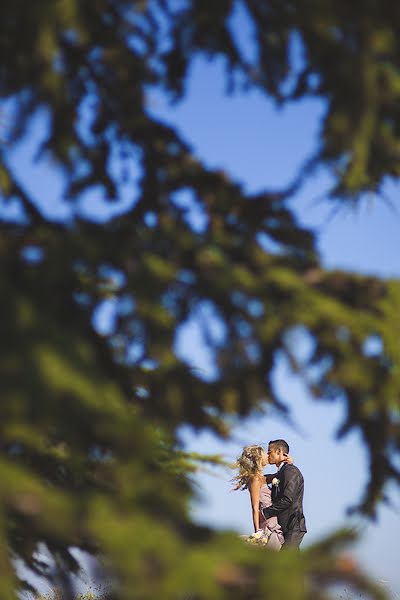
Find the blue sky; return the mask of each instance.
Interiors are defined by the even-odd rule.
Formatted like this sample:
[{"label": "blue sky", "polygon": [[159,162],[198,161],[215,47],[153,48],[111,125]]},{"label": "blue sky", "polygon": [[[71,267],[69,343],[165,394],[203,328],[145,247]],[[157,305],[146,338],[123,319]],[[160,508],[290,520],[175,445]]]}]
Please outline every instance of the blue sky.
[{"label": "blue sky", "polygon": [[[209,434],[194,435],[188,430],[181,431],[188,448],[206,453],[220,452],[230,460],[236,459],[245,443],[267,443],[270,438],[284,437],[289,441],[296,464],[301,468],[306,481],[305,508],[309,532],[304,541],[305,546],[324,534],[344,525],[353,524],[362,530],[363,536],[355,551],[367,570],[386,582],[395,597],[400,597],[400,575],[396,553],[400,534],[400,496],[398,490],[389,490],[395,508],[381,507],[375,524],[346,516],[346,509],[360,499],[367,472],[366,454],[358,435],[353,433],[338,443],[333,437],[342,417],[342,406],[311,401],[301,383],[289,374],[285,364],[280,360],[275,376],[280,394],[291,407],[296,427],[290,427],[274,413],[257,415],[235,427],[231,441],[222,443]],[[319,101],[306,101],[279,111],[259,93],[226,97],[220,65],[198,61],[190,75],[186,100],[173,106],[167,104],[162,96],[153,93],[149,99],[149,109],[176,126],[200,157],[209,165],[226,171],[249,191],[283,187],[292,181],[315,148],[323,106]],[[400,276],[400,214],[378,198],[367,199],[356,211],[345,207],[332,217],[332,205],[320,200],[330,183],[329,175],[322,169],[313,175],[293,203],[300,220],[317,229],[319,247],[326,265],[386,276]],[[230,471],[211,469],[200,473],[197,478],[198,499],[193,508],[195,518],[218,528],[232,528],[242,533],[252,530],[248,492],[230,492]],[[48,216],[57,218],[68,213],[67,206],[49,200],[61,195],[63,185],[60,176],[49,163],[33,164],[31,154],[38,140],[33,129],[31,140],[11,153],[10,158],[21,178],[35,194],[39,203]],[[209,356],[204,348],[195,324],[191,323],[179,336],[177,351],[194,365],[207,371],[212,369]],[[93,193],[81,201],[82,211],[108,212]],[[124,189],[122,202],[110,210],[118,211],[129,205],[136,190]],[[396,206],[398,191],[395,185],[387,185],[387,194]],[[109,317],[104,312],[103,327]]]},{"label": "blue sky", "polygon": [[[193,435],[188,429],[182,433],[188,448],[202,452],[221,452],[228,460],[235,460],[244,444],[268,442],[271,438],[283,437],[288,440],[297,465],[301,468],[306,481],[305,508],[309,532],[304,541],[304,546],[343,525],[355,525],[363,534],[355,550],[360,563],[400,599],[400,579],[397,551],[400,534],[400,493],[393,488],[388,491],[394,507],[379,507],[377,521],[372,524],[356,517],[349,518],[345,511],[360,500],[368,469],[366,452],[358,434],[352,433],[338,443],[334,435],[341,422],[343,407],[311,400],[300,382],[289,373],[285,364],[281,360],[276,373],[276,383],[282,397],[291,407],[295,428],[289,426],[275,414],[257,415],[235,427],[231,441],[223,444],[210,434]],[[218,64],[198,61],[192,70],[186,100],[171,107],[158,95],[151,102],[151,110],[177,127],[195,151],[209,166],[224,170],[251,192],[282,187],[291,182],[316,147],[320,121],[324,111],[321,103],[312,99],[280,110],[258,93],[225,96],[222,72]],[[323,169],[318,169],[292,203],[301,222],[314,228],[318,234],[318,244],[325,266],[390,277],[400,277],[400,213],[396,210],[399,189],[393,184],[386,185],[385,193],[390,202],[374,197],[366,198],[357,209],[345,207],[334,213],[335,206],[322,198],[330,183],[330,175]],[[193,511],[195,518],[219,528],[232,528],[243,533],[251,531],[250,503],[247,492],[231,492],[229,480],[233,473],[219,469],[208,469],[197,476],[198,500]],[[209,356],[202,348],[200,334],[194,323],[180,335],[179,353],[201,369],[212,369]]]}]

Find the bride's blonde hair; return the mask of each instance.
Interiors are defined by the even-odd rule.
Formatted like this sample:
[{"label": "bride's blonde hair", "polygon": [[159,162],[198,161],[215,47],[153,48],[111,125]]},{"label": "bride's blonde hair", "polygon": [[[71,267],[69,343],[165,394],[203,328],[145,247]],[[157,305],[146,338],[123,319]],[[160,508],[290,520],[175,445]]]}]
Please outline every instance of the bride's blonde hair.
[{"label": "bride's blonde hair", "polygon": [[231,480],[235,483],[234,490],[242,489],[246,489],[249,481],[253,477],[257,475],[262,475],[263,467],[263,457],[267,454],[264,448],[260,445],[250,445],[245,447],[244,447],[241,455],[237,460],[235,464],[239,471],[237,475]]}]

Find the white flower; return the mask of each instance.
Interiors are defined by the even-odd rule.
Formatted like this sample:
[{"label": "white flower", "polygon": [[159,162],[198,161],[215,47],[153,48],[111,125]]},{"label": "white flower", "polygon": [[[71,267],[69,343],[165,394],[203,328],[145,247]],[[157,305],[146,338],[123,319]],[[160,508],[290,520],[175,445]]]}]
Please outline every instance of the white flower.
[{"label": "white flower", "polygon": [[259,529],[254,533],[246,537],[247,536],[242,536],[243,539],[247,542],[254,545],[263,546],[267,545],[270,537],[271,533],[272,532],[267,529],[263,530],[264,529]]},{"label": "white flower", "polygon": [[273,486],[277,487],[279,486],[280,480],[276,477],[274,477],[271,482]]},{"label": "white flower", "polygon": [[258,539],[262,537],[264,532],[262,531],[264,530],[258,530],[258,531],[252,534],[251,537],[255,539]]}]

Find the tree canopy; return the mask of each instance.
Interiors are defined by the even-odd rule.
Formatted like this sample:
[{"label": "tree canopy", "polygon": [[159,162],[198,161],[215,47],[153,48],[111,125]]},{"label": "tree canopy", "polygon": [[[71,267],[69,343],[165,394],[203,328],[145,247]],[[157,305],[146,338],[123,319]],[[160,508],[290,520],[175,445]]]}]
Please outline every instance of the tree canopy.
[{"label": "tree canopy", "polygon": [[[379,598],[382,592],[346,561],[335,558],[347,533],[322,542],[299,558],[290,556],[293,578],[281,577],[290,559],[280,555],[264,558],[227,534],[217,534],[190,522],[192,459],[180,446],[177,430],[183,424],[229,436],[229,416],[243,417],[269,403],[284,411],[271,379],[276,355],[283,352],[315,398],[328,398],[344,404],[347,415],[340,431],[360,430],[370,459],[369,481],[359,508],[372,516],[388,482],[399,483],[400,473],[395,458],[400,446],[399,282],[323,268],[312,232],[299,224],[289,202],[311,170],[323,164],[331,170],[334,183],[326,201],[359,202],[365,192],[379,193],[388,178],[398,176],[400,9],[392,0],[340,3],[327,0],[176,0],[37,0],[33,3],[3,0],[0,10],[0,96],[12,115],[0,156],[1,203],[18,202],[22,216],[15,220],[1,216],[1,402],[0,598],[11,599],[24,582],[17,578],[13,560],[20,559],[38,574],[50,575],[38,549],[43,542],[53,555],[68,598],[68,573],[78,567],[69,549],[79,547],[100,557],[106,573],[113,574],[118,598],[260,598],[266,590],[283,598],[325,598],[325,585],[336,579],[348,580]],[[326,106],[316,154],[305,158],[304,170],[287,190],[246,193],[240,182],[206,166],[171,125],[153,116],[148,106],[151,91],[159,90],[175,102],[184,97],[191,64],[199,56],[225,59],[229,89],[258,89],[281,105],[308,97],[321,97]],[[7,154],[13,146],[29,138],[32,118],[40,113],[47,121],[47,136],[39,151],[63,172],[72,218],[56,221],[45,217],[29,187],[19,180]],[[174,349],[178,330],[190,317],[198,318],[216,366],[216,376],[208,379],[179,358]],[[111,203],[119,200],[122,185],[132,185],[132,202],[123,214],[103,222],[74,213],[74,203],[88,191]],[[116,310],[109,333],[101,335],[94,326],[95,312],[110,298]],[[312,351],[300,360],[289,334],[300,327],[312,341]],[[237,11],[253,32],[247,46],[239,42]],[[201,315],[204,307],[221,324],[219,337]],[[188,203],[201,215],[201,226],[194,226],[187,214]],[[303,573],[310,583],[302,592]]]}]

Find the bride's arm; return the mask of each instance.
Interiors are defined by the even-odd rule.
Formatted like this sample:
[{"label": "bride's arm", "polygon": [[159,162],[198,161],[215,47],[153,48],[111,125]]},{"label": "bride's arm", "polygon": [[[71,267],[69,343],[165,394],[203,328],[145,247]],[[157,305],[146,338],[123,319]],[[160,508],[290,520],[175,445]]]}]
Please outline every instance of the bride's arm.
[{"label": "bride's arm", "polygon": [[259,529],[260,513],[260,509],[259,505],[260,501],[260,489],[262,483],[258,477],[252,477],[249,481],[247,485],[250,495],[251,502],[252,508],[252,513],[254,529],[255,533]]}]

